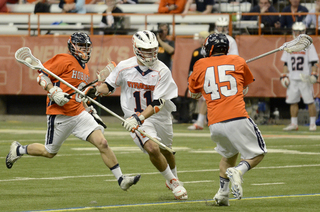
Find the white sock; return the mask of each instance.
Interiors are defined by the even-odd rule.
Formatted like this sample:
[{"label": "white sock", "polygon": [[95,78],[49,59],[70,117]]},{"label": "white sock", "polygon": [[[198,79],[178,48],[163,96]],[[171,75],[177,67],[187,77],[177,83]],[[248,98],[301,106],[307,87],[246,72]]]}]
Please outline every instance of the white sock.
[{"label": "white sock", "polygon": [[123,175],[120,167],[119,164],[116,164],[114,167],[110,168],[110,169],[116,178],[118,181],[119,179],[122,175]]},{"label": "white sock", "polygon": [[177,168],[176,165],[174,169],[171,169],[171,171],[176,178],[178,179],[177,172]]},{"label": "white sock", "polygon": [[310,125],[315,125],[316,119],[316,117],[310,117]]},{"label": "white sock", "polygon": [[27,154],[27,147],[28,145],[24,146],[22,146],[18,147],[18,154],[20,155]]},{"label": "white sock", "polygon": [[251,168],[250,164],[246,161],[242,161],[234,168],[237,169],[239,172],[240,170],[241,175],[243,175]]},{"label": "white sock", "polygon": [[164,177],[164,178],[170,182],[170,179],[171,181],[174,177],[175,179],[175,177],[172,172],[169,166],[169,164],[166,169],[164,170],[166,171],[160,172]]},{"label": "white sock", "polygon": [[228,192],[229,190],[229,181],[230,183],[229,179],[224,178],[220,176],[220,186],[219,191],[222,192]]},{"label": "white sock", "polygon": [[291,123],[295,125],[298,125],[298,117],[291,117]]},{"label": "white sock", "polygon": [[203,127],[205,122],[206,117],[207,116],[199,113],[198,115],[197,124],[201,127]]}]

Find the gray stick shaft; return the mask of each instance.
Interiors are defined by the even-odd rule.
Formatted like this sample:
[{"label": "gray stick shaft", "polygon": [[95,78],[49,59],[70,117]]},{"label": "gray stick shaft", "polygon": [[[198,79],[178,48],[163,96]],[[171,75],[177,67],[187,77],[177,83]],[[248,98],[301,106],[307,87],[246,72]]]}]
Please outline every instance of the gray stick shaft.
[{"label": "gray stick shaft", "polygon": [[246,63],[248,63],[261,58],[266,56],[272,54],[281,50],[281,48],[279,48],[274,50],[273,50],[266,53],[262,54],[258,56],[247,60]]}]

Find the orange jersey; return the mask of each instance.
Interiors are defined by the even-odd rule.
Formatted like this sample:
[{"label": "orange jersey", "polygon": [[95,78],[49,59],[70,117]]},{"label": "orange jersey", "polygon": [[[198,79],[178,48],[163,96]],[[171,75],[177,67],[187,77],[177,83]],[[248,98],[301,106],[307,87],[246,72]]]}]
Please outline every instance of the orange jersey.
[{"label": "orange jersey", "polygon": [[201,59],[196,62],[193,68],[193,72],[189,78],[189,88],[190,92],[195,93],[201,92],[206,101],[208,114],[208,125],[236,118],[243,117],[249,118],[248,114],[245,108],[245,103],[243,99],[243,88],[254,81],[254,79],[245,60],[237,55],[223,55],[219,56],[213,56]]},{"label": "orange jersey", "polygon": [[[58,54],[43,64],[46,69],[47,69],[76,88],[80,89],[88,83],[89,77],[89,70],[86,64],[84,69],[75,57],[69,54]],[[62,107],[53,102],[47,97],[47,105],[46,114],[55,115],[61,114],[68,116],[74,116],[80,114],[84,109],[85,111],[81,98],[77,95],[73,95],[69,102]],[[75,91],[73,90],[63,83],[51,76],[51,75],[47,74],[47,75],[55,86],[57,86],[61,88],[63,92],[71,94]],[[42,71],[46,74],[44,70]]]}]

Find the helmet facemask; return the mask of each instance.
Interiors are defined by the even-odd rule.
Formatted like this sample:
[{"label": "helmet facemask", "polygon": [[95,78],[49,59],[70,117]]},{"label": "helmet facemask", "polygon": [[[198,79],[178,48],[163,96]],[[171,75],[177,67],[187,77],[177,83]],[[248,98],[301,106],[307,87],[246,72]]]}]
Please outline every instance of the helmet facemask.
[{"label": "helmet facemask", "polygon": [[147,49],[134,47],[135,53],[140,62],[144,64],[145,66],[149,67],[153,66],[157,59],[158,49],[158,47],[150,49]]},{"label": "helmet facemask", "polygon": [[92,47],[92,43],[88,35],[84,33],[80,32],[77,32],[72,35],[68,41],[68,46],[70,53],[83,63],[87,63],[89,60],[91,56]]},{"label": "helmet facemask", "polygon": [[229,22],[227,18],[221,17],[215,22],[215,33],[221,33],[228,34],[229,32]]},{"label": "helmet facemask", "polygon": [[150,31],[146,30],[142,31],[140,31],[133,35],[132,41],[133,43],[133,49],[136,56],[139,61],[144,65],[148,67],[152,67],[157,60],[158,50],[158,45],[159,45],[156,37],[155,34]]},{"label": "helmet facemask", "polygon": [[302,22],[297,22],[293,24],[292,27],[292,33],[294,38],[298,37],[301,34],[305,34],[306,32],[306,25]]}]

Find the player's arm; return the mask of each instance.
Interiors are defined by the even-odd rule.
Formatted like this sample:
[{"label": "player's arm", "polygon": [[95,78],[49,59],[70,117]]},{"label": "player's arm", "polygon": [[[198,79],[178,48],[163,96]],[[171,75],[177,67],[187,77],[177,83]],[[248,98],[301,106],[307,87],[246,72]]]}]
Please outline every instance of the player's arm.
[{"label": "player's arm", "polygon": [[95,95],[97,96],[101,95],[99,96],[106,96],[112,94],[115,90],[115,88],[111,86],[111,85],[106,82],[102,83],[101,84],[101,85],[96,87],[96,90]]},{"label": "player's arm", "polygon": [[318,61],[312,61],[311,64],[311,71],[310,82],[313,84],[317,82],[318,80]]},{"label": "player's arm", "polygon": [[130,117],[125,120],[122,125],[123,125],[126,130],[133,132],[141,125],[143,124],[144,120],[157,113],[161,111],[165,104],[165,100],[160,98],[161,99],[155,100],[150,104],[147,107],[142,113],[138,113],[134,114]]},{"label": "player's arm", "polygon": [[67,98],[68,94],[63,92],[61,88],[57,86],[53,86],[52,82],[51,82],[50,78],[43,73],[40,73],[37,79],[38,84],[45,90],[48,92],[48,97],[53,101],[60,106],[62,106],[68,102],[71,99]]}]

